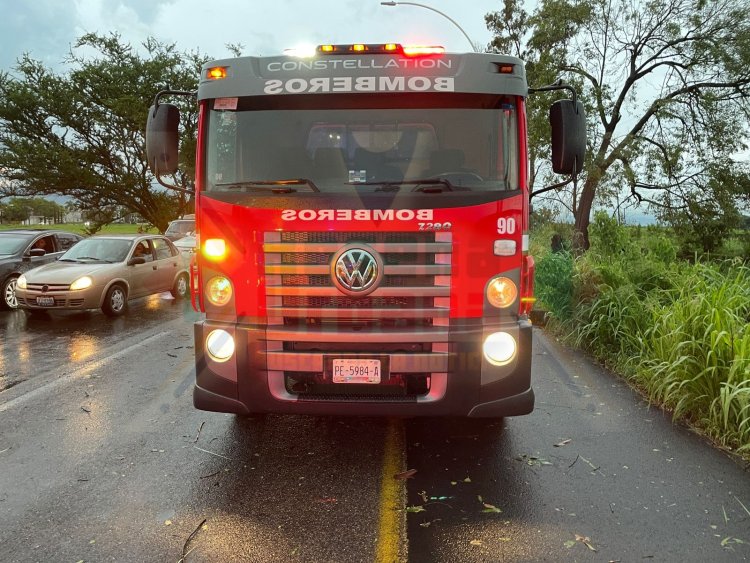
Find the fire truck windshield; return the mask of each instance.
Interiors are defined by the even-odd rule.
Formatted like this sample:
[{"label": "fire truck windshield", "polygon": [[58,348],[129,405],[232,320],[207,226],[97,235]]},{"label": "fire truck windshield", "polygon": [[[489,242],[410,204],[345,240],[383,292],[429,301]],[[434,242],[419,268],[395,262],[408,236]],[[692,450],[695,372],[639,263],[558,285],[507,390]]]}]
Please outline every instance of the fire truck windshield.
[{"label": "fire truck windshield", "polygon": [[518,172],[519,164],[517,110],[514,98],[495,97],[491,107],[414,107],[414,97],[398,102],[398,96],[393,96],[395,107],[355,108],[295,106],[301,109],[272,108],[242,103],[237,111],[208,111],[206,147],[205,187],[206,191],[262,191],[266,194],[315,191],[328,192],[375,191],[384,189],[402,189],[427,194],[449,190],[494,191],[519,189]]}]

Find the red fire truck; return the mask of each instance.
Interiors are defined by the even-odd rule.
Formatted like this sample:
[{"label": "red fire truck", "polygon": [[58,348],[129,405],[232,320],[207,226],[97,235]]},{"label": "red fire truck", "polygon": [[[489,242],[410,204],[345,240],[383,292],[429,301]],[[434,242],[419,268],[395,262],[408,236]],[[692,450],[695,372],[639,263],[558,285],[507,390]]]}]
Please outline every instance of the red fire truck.
[{"label": "red fire truck", "polygon": [[[195,185],[196,221],[200,250],[192,267],[192,303],[205,317],[194,325],[196,366],[195,405],[198,409],[243,414],[263,413],[499,417],[530,413],[535,402],[531,383],[532,331],[528,316],[533,303],[534,259],[528,254],[529,202],[527,168],[525,100],[529,92],[521,59],[494,54],[451,54],[438,47],[406,47],[398,44],[320,45],[313,53],[217,60],[204,65],[197,94],[199,114]],[[561,100],[551,106],[554,171],[575,174],[581,167],[585,137],[581,102]],[[179,113],[175,105],[160,102],[161,97],[182,92],[159,92],[147,124],[147,155],[157,179],[177,171]]]}]

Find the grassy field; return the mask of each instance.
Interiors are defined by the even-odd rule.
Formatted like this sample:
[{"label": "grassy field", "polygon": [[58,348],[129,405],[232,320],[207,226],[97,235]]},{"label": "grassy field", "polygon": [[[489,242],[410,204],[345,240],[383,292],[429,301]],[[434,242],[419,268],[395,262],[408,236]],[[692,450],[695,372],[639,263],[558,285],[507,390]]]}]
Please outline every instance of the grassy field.
[{"label": "grassy field", "polygon": [[715,440],[718,444],[750,458],[750,267],[743,259],[711,260],[696,257],[692,262],[678,259],[676,243],[661,229],[638,231],[624,228],[609,218],[597,214],[590,228],[591,249],[579,258],[567,251],[550,252],[548,231],[538,234],[536,280],[536,291],[539,301],[552,318],[551,328],[566,336],[569,342],[585,350],[626,378],[652,401],[670,411],[676,419],[684,420]]},{"label": "grassy field", "polygon": [[[0,230],[19,229],[25,229],[34,230],[39,229],[60,230],[67,231],[79,234],[85,234],[85,226],[81,223],[75,223],[71,224],[37,225],[29,226],[16,224],[12,225],[6,224],[0,225]],[[104,226],[99,232],[99,234],[134,234],[138,232],[139,224],[112,224]],[[145,231],[146,232],[156,234],[159,230],[152,228]]]}]

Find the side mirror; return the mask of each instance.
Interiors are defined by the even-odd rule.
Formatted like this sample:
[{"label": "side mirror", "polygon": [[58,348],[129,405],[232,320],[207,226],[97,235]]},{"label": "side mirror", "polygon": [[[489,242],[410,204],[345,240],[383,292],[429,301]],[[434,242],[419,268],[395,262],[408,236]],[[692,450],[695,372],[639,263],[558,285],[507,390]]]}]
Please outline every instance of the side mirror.
[{"label": "side mirror", "polygon": [[132,257],[128,262],[128,266],[133,266],[139,264],[145,264],[146,261],[144,257],[140,256],[136,256],[138,257]]},{"label": "side mirror", "polygon": [[554,173],[577,175],[583,168],[586,146],[586,121],[584,107],[580,101],[574,102],[568,99],[555,101],[550,108],[549,116],[552,133],[552,164]]},{"label": "side mirror", "polygon": [[157,106],[150,106],[146,129],[146,151],[148,163],[152,171],[157,177],[164,174],[174,174],[178,168],[178,146],[179,134],[178,130],[180,118],[179,109],[173,104],[162,103]]},{"label": "side mirror", "polygon": [[46,251],[44,249],[38,248],[34,248],[29,251],[29,255],[33,257],[37,257],[46,255]]}]

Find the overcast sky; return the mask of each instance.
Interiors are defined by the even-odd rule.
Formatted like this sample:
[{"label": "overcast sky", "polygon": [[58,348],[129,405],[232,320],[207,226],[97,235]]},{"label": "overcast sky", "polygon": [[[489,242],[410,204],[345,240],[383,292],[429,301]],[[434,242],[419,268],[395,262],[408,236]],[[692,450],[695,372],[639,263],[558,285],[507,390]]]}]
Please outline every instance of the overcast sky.
[{"label": "overcast sky", "polygon": [[[363,42],[444,45],[448,51],[466,51],[471,49],[469,42],[457,27],[440,14],[421,7],[406,5],[391,7],[381,6],[379,0],[233,0],[0,0],[0,70],[10,71],[19,56],[26,52],[51,67],[61,69],[62,62],[76,38],[87,32],[117,32],[127,41],[135,45],[152,36],[162,41],[176,44],[180,50],[197,50],[217,58],[228,56],[226,43],[243,44],[245,55],[273,55],[300,44]],[[426,0],[421,2],[444,13],[458,23],[473,41],[484,47],[492,38],[484,23],[484,14],[501,9],[501,0]]]}]

